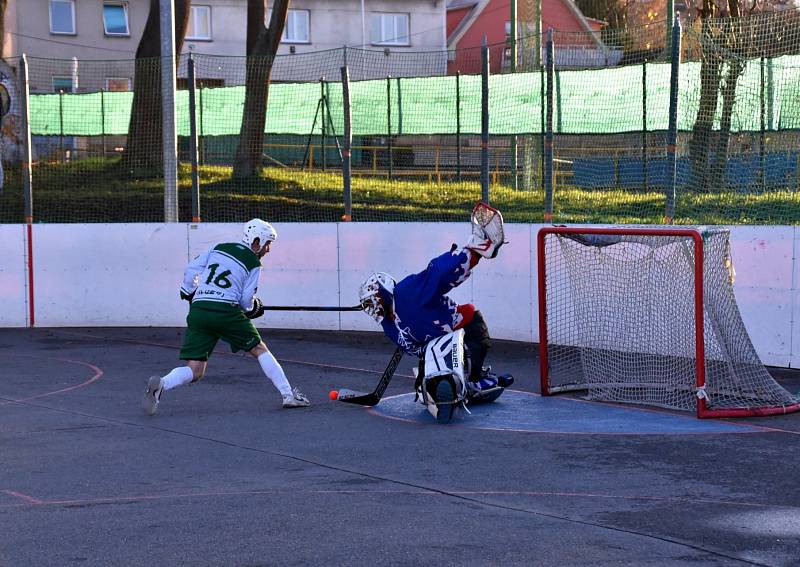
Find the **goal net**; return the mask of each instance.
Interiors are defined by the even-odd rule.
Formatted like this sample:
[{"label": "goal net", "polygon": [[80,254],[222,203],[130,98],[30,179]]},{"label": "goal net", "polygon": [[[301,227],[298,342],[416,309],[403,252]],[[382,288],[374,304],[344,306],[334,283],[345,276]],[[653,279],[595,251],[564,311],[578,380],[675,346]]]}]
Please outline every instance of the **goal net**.
[{"label": "goal net", "polygon": [[696,410],[698,417],[729,417],[785,413],[800,410],[800,401],[777,383],[762,364],[743,323],[733,292],[733,276],[728,229],[700,227],[672,228],[661,227],[595,228],[549,227],[538,233],[541,388],[543,395],[572,390],[587,390],[589,399],[616,402],[628,402],[684,410]]}]

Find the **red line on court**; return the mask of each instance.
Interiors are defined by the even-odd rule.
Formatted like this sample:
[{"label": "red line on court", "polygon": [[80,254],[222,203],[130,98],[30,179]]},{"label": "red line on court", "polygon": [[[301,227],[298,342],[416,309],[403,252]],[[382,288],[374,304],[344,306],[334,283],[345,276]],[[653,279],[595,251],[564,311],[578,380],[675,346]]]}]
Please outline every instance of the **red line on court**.
[{"label": "red line on court", "polygon": [[37,505],[46,503],[46,502],[24,494],[15,491],[9,490],[2,490],[2,492],[10,496],[24,500],[27,504],[35,504]]},{"label": "red line on court", "polygon": [[[79,384],[25,398],[19,399],[14,399],[10,401],[0,402],[0,406],[12,403],[19,403],[70,391],[84,387],[98,380],[104,375],[104,371],[100,368],[92,364],[86,362],[68,359],[59,358],[49,359],[67,363],[85,366],[91,369],[95,372],[93,376],[87,380]],[[13,353],[9,356],[26,356],[34,358],[41,358],[37,356]]]}]

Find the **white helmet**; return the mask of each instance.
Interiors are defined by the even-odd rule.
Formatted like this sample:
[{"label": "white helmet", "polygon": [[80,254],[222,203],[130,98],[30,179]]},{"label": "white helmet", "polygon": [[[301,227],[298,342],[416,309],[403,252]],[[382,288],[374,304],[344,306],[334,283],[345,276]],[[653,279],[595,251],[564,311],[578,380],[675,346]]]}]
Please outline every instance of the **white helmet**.
[{"label": "white helmet", "polygon": [[364,311],[380,324],[384,317],[384,311],[383,300],[380,294],[381,287],[390,295],[394,293],[395,281],[390,275],[384,272],[376,272],[367,278],[361,285],[359,289],[359,301]]},{"label": "white helmet", "polygon": [[251,220],[245,224],[243,232],[242,242],[247,246],[251,246],[254,241],[258,238],[261,247],[277,239],[277,232],[270,224],[265,221],[256,218]]}]

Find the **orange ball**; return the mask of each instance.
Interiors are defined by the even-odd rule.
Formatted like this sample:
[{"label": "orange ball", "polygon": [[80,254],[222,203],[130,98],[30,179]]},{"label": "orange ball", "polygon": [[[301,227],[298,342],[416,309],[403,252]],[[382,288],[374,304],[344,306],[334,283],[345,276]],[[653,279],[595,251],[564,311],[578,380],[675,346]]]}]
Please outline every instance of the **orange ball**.
[{"label": "orange ball", "polygon": [[336,390],[331,390],[329,393],[329,398],[332,400],[337,400],[338,398],[338,391]]}]

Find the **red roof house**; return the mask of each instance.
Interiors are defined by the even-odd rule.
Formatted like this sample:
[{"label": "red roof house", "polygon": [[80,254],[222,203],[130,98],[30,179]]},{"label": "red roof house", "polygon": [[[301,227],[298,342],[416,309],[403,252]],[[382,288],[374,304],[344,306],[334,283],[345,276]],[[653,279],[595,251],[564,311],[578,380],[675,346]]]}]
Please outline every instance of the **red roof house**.
[{"label": "red roof house", "polygon": [[[476,73],[480,71],[480,48],[485,35],[490,48],[490,67],[492,74],[508,69],[510,50],[506,48],[510,29],[510,0],[449,0],[447,7],[447,47],[451,52],[448,68],[448,72]],[[572,0],[541,0],[542,22],[542,50],[544,46],[547,29],[558,31],[554,40],[556,47],[556,64],[562,67],[589,67],[613,64],[620,60],[602,43],[599,32],[606,23],[584,16]],[[520,26],[519,36],[524,38],[518,43],[518,49],[532,53],[532,47],[525,44],[524,36],[531,32],[524,26]],[[520,61],[530,60],[523,52]],[[518,0],[518,10],[523,0]]]}]

